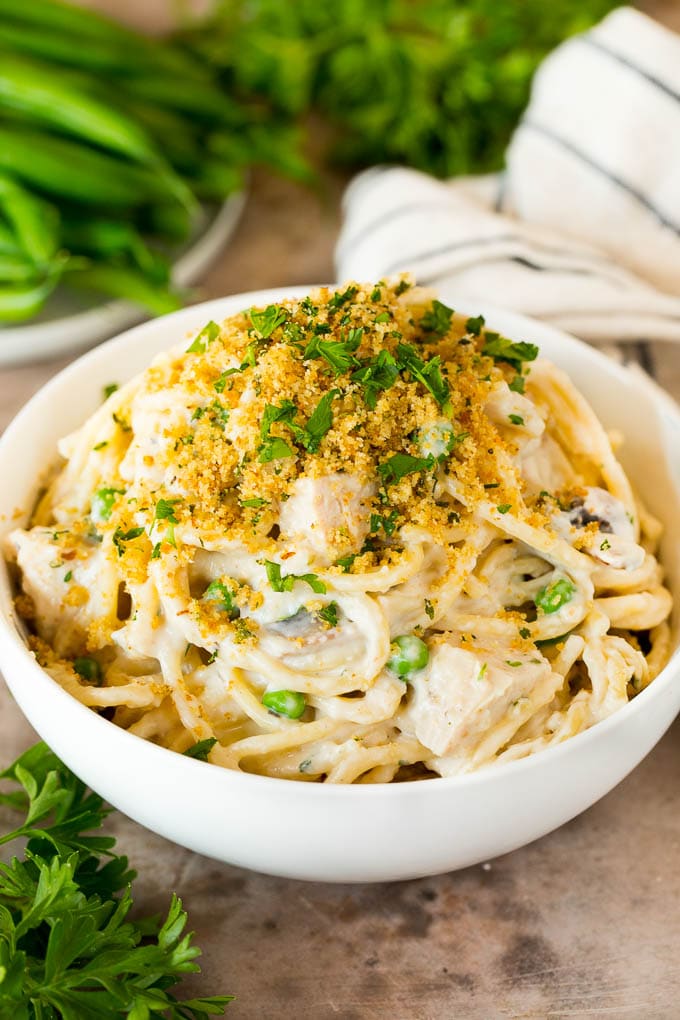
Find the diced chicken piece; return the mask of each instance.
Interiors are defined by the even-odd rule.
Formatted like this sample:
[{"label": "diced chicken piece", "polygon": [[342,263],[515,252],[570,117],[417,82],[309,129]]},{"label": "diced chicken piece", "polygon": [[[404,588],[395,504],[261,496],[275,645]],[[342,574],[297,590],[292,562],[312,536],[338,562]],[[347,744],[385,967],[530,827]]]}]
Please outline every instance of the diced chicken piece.
[{"label": "diced chicken piece", "polygon": [[459,755],[472,751],[511,710],[513,705],[524,699],[531,699],[535,691],[541,690],[540,705],[549,700],[562,681],[560,675],[554,674],[554,684],[549,683],[552,673],[550,663],[537,653],[527,656],[497,644],[468,650],[459,640],[448,635],[431,643],[429,662],[423,670],[412,675],[409,681],[413,689],[412,700],[405,714],[413,728],[416,738],[438,756]]},{"label": "diced chicken piece", "polygon": [[537,446],[526,451],[520,462],[520,469],[528,493],[536,495],[544,490],[552,492],[567,488],[573,483],[574,477],[573,470],[567,458],[558,443],[548,433],[543,433]]},{"label": "diced chicken piece", "polygon": [[[645,558],[645,551],[635,540],[635,527],[623,503],[606,490],[598,487],[590,487],[585,490],[586,495],[573,500],[569,509],[555,513],[552,517],[555,530],[573,544],[577,541],[592,557],[609,566],[627,570],[635,570],[641,566]],[[597,529],[582,530],[597,524]]]},{"label": "diced chicken piece", "polygon": [[299,544],[309,551],[310,557],[320,566],[328,566],[342,556],[359,551],[369,531],[369,502],[375,492],[375,486],[363,483],[352,475],[336,473],[318,478],[303,477],[296,481],[292,495],[281,507],[279,523],[283,540]]},{"label": "diced chicken piece", "polygon": [[35,623],[39,636],[51,644],[59,656],[70,656],[82,651],[87,635],[91,644],[98,644],[92,629],[95,624],[102,628],[101,644],[110,640],[110,628],[117,624],[118,580],[114,567],[99,545],[87,546],[82,542],[78,544],[75,557],[62,560],[63,549],[55,542],[52,529],[37,527],[29,531],[17,530],[10,535],[8,541],[10,554],[15,556],[22,575],[22,588],[35,605]]},{"label": "diced chicken piece", "polygon": [[484,409],[489,418],[496,424],[503,427],[520,427],[526,435],[533,437],[541,436],[545,428],[545,423],[533,403],[526,397],[521,394],[509,389],[504,383],[495,387],[488,396]]},{"label": "diced chicken piece", "polygon": [[121,477],[128,481],[142,482],[153,489],[169,485],[176,472],[173,455],[178,432],[189,432],[191,423],[191,415],[195,405],[195,399],[188,391],[180,394],[170,403],[165,389],[152,393],[144,391],[132,404],[130,423],[132,430],[132,440],[120,467]]}]

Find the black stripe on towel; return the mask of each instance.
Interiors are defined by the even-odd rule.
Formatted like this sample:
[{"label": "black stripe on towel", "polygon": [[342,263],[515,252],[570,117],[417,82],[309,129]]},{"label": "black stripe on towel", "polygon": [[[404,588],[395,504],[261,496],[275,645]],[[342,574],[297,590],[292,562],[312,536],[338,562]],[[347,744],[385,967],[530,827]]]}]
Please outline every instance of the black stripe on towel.
[{"label": "black stripe on towel", "polygon": [[614,173],[603,167],[571,142],[562,137],[545,127],[525,119],[520,126],[519,130],[524,129],[531,130],[552,142],[567,152],[618,187],[654,215],[661,225],[673,231],[676,235],[680,235],[680,226],[669,219],[648,199],[646,195]]},{"label": "black stripe on towel", "polygon": [[659,90],[675,100],[680,102],[680,93],[659,78],[642,68],[627,57],[609,48],[593,37],[586,35],[579,38],[579,42],[589,46],[632,71],[653,85]]}]

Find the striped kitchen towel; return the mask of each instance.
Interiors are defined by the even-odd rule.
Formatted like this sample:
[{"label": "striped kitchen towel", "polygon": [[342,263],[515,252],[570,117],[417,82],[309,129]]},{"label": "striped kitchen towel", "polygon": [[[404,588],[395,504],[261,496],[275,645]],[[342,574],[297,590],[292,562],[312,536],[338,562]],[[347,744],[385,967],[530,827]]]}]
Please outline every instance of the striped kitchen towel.
[{"label": "striped kitchen towel", "polygon": [[373,167],[352,181],[344,198],[344,222],[336,250],[338,279],[371,279],[406,270],[471,308],[480,300],[531,315],[592,341],[635,340],[680,340],[680,37],[632,8],[618,8],[591,31],[562,43],[544,62],[535,76],[530,103],[510,143],[504,174],[443,182],[404,167]]}]

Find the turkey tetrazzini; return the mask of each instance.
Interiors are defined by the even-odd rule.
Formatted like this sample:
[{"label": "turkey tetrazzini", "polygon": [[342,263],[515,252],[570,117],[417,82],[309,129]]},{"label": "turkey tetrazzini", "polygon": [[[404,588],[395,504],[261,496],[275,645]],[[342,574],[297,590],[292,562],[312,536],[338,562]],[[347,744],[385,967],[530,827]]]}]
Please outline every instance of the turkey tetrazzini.
[{"label": "turkey tetrazzini", "polygon": [[82,428],[59,444],[63,462],[35,511],[30,528],[11,533],[8,553],[18,564],[21,590],[16,603],[34,633],[30,640],[39,662],[70,694],[139,736],[228,768],[304,781],[375,782],[460,773],[527,755],[580,732],[623,706],[653,678],[667,659],[670,598],[654,555],[661,528],[639,504],[595,414],[561,371],[537,357],[537,348],[487,330],[481,317],[465,319],[402,277],[254,309],[206,327],[109,396]]}]

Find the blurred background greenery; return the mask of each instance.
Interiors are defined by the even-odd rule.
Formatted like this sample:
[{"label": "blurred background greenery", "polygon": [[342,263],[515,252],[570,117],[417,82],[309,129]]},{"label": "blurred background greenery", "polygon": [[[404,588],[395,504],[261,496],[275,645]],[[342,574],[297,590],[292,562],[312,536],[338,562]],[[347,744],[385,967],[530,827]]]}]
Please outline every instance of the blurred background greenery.
[{"label": "blurred background greenery", "polygon": [[[195,231],[197,220],[243,186],[244,175],[258,165],[314,187],[328,168],[357,168],[379,162],[404,163],[441,176],[489,171],[501,167],[504,149],[527,99],[533,72],[544,56],[566,36],[586,29],[616,5],[610,0],[399,0],[221,0],[201,2],[90,0],[89,8],[109,9],[116,19],[57,0],[0,1],[0,323],[20,322],[32,318],[61,283],[131,300],[155,314],[176,308],[185,298],[171,283],[170,265],[175,252]],[[126,18],[144,31],[122,25]]]}]

